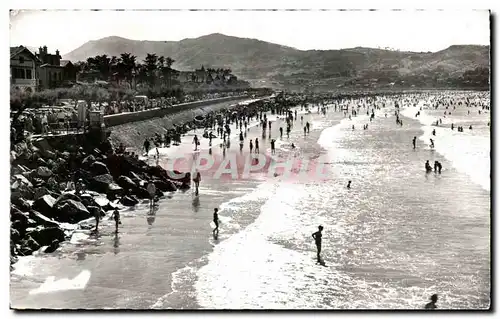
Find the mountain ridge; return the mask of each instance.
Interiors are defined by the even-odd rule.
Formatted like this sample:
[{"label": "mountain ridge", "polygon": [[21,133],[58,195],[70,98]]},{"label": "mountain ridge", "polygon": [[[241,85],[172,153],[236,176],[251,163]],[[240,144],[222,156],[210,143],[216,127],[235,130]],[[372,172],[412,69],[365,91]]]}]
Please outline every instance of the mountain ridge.
[{"label": "mountain ridge", "polygon": [[181,70],[192,70],[201,66],[232,68],[234,74],[253,83],[284,85],[322,85],[339,87],[352,80],[365,82],[369,79],[388,83],[400,81],[405,84],[403,77],[421,77],[430,84],[429,79],[458,78],[466,72],[480,68],[489,68],[489,46],[473,45],[452,45],[445,49],[434,52],[421,52],[399,51],[376,48],[359,47],[333,50],[302,50],[291,47],[255,39],[235,37],[217,33],[213,33],[195,38],[188,38],[177,41],[165,41],[133,40],[116,36],[112,36],[90,41],[64,55],[64,59],[75,61],[84,60],[89,57],[99,55],[118,56],[125,51],[137,56],[137,61],[142,61],[148,52],[171,57],[175,60],[174,68]]}]

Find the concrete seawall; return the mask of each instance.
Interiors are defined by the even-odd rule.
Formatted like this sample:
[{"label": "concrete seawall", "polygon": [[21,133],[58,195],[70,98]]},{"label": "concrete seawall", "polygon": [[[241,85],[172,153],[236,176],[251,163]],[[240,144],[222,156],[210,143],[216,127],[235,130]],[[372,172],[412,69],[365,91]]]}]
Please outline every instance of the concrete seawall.
[{"label": "concrete seawall", "polygon": [[[121,124],[116,124],[110,128],[111,133],[110,137],[113,144],[116,146],[122,143],[127,147],[137,150],[141,148],[145,138],[152,137],[155,133],[164,134],[169,129],[174,127],[174,124],[179,124],[188,122],[198,115],[203,116],[210,111],[217,111],[246,100],[252,100],[254,98],[244,97],[235,99],[236,98],[221,100],[210,100],[191,103],[188,108],[185,106],[168,109],[164,111],[170,111],[161,115],[144,120],[140,120],[136,118]],[[266,97],[255,98],[262,99]]]},{"label": "concrete seawall", "polygon": [[237,101],[249,99],[249,96],[240,96],[236,97],[226,97],[215,99],[191,102],[174,105],[168,108],[156,108],[148,110],[136,112],[124,113],[110,115],[104,116],[104,122],[107,127],[111,127],[157,118],[161,118],[167,115],[174,114],[188,110],[225,102]]}]

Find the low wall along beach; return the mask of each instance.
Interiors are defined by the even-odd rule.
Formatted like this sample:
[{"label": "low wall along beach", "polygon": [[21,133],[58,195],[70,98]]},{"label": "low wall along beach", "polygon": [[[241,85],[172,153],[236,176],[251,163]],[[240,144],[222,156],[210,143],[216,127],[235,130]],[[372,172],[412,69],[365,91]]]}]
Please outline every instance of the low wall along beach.
[{"label": "low wall along beach", "polygon": [[111,127],[134,122],[142,121],[155,118],[160,118],[166,115],[172,114],[187,110],[224,102],[234,101],[247,99],[250,97],[246,96],[226,97],[215,99],[191,102],[187,103],[178,104],[173,106],[169,108],[156,108],[137,112],[123,113],[104,116],[104,120],[106,127]]}]

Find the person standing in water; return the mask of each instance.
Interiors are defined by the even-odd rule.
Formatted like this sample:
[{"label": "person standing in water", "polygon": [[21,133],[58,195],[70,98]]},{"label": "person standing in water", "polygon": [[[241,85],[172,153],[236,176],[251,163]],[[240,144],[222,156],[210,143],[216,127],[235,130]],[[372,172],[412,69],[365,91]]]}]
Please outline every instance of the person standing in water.
[{"label": "person standing in water", "polygon": [[156,193],[156,186],[150,179],[147,185],[147,190],[149,194],[150,204],[150,208],[152,209],[154,205],[154,200]]},{"label": "person standing in water", "polygon": [[413,149],[416,149],[416,141],[417,137],[415,135],[412,142],[413,144]]},{"label": "person standing in water", "polygon": [[249,143],[250,153],[252,153],[253,149],[253,141],[250,139]]},{"label": "person standing in water", "polygon": [[115,211],[113,213],[113,218],[115,222],[115,231],[117,234],[119,225],[121,223],[120,218],[120,214],[118,210],[116,208]]},{"label": "person standing in water", "polygon": [[347,189],[351,189],[351,180],[349,180],[347,185]]},{"label": "person standing in water", "polygon": [[280,138],[282,138],[283,134],[283,128],[281,127],[279,128],[280,134]]},{"label": "person standing in water", "polygon": [[430,144],[431,142],[430,147],[433,149],[435,147],[433,139],[430,139]]},{"label": "person standing in water", "polygon": [[322,234],[323,226],[320,225],[318,228],[318,231],[312,234],[312,236],[315,241],[316,246],[317,250],[317,259],[318,263],[321,263],[321,258],[320,256],[321,252],[322,238]]},{"label": "person standing in water", "polygon": [[196,171],[195,178],[194,176],[193,181],[195,184],[195,195],[197,196],[199,193],[199,186],[201,179],[201,175],[199,171]]},{"label": "person standing in water", "polygon": [[438,296],[437,294],[433,294],[430,298],[431,302],[430,302],[425,305],[425,309],[428,310],[432,310],[437,309],[437,305],[436,304],[438,300]]},{"label": "person standing in water", "polygon": [[255,140],[255,152],[258,153],[259,153],[259,142],[257,137]]},{"label": "person standing in water", "polygon": [[148,155],[150,148],[150,144],[149,139],[146,139],[144,142],[144,148],[146,153],[146,157]]},{"label": "person standing in water", "polygon": [[214,208],[213,219],[213,221],[216,227],[214,228],[213,232],[214,236],[219,234],[219,223],[218,212],[218,208]]},{"label": "person standing in water", "polygon": [[197,151],[199,143],[197,135],[195,135],[193,139],[193,143],[195,144],[195,150],[193,151]]},{"label": "person standing in water", "polygon": [[274,154],[275,154],[275,141],[273,138],[270,143],[271,143],[271,153]]},{"label": "person standing in water", "polygon": [[100,219],[100,210],[98,209],[96,209],[94,213],[94,215],[96,223],[95,231],[97,232],[98,231],[98,227]]}]

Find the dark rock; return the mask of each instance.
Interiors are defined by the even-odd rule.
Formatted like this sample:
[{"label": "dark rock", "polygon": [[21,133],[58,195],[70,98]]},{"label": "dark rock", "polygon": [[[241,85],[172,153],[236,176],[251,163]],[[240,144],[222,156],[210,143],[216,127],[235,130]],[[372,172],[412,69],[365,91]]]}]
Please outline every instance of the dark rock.
[{"label": "dark rock", "polygon": [[123,175],[119,177],[117,181],[117,184],[124,189],[134,189],[138,186],[134,183],[130,177],[124,176]]},{"label": "dark rock", "polygon": [[161,197],[165,195],[163,193],[160,189],[156,188],[156,189],[155,196],[157,197]]},{"label": "dark rock", "polygon": [[99,175],[94,177],[90,180],[89,187],[92,190],[96,191],[100,193],[105,193],[108,189],[109,184],[113,183],[113,178],[111,175],[107,174],[102,174],[104,175]]},{"label": "dark rock", "polygon": [[11,192],[11,203],[15,205],[19,210],[23,212],[27,212],[30,211],[31,207],[31,205],[18,193]]},{"label": "dark rock", "polygon": [[38,158],[36,162],[37,162],[37,166],[47,166],[47,162],[42,158]]},{"label": "dark rock", "polygon": [[28,223],[28,214],[21,211],[16,207],[13,205],[11,205],[10,215],[10,219],[12,223],[18,221],[25,225],[29,224]]},{"label": "dark rock", "polygon": [[55,221],[40,213],[34,210],[31,210],[29,213],[29,218],[35,221],[36,224],[48,227],[58,227],[58,225]]},{"label": "dark rock", "polygon": [[54,211],[54,205],[56,201],[56,199],[50,195],[44,195],[33,203],[33,208],[38,211],[42,213],[44,215],[49,217],[53,217],[55,212]]},{"label": "dark rock", "polygon": [[21,241],[21,253],[24,255],[30,255],[34,252],[41,248],[40,244],[35,240],[35,239],[28,235],[26,239]]},{"label": "dark rock", "polygon": [[46,179],[50,178],[53,174],[53,172],[47,167],[45,166],[41,166],[36,169],[36,176],[40,178]]},{"label": "dark rock", "polygon": [[78,196],[74,194],[67,192],[68,193],[64,193],[57,197],[55,204],[54,202],[54,206],[55,206],[59,203],[65,200],[70,199],[79,202],[83,200]]},{"label": "dark rock", "polygon": [[97,206],[88,206],[87,208],[93,217],[94,215],[95,217],[96,212],[100,215],[98,216],[104,217],[105,215],[105,213],[101,207]]},{"label": "dark rock", "polygon": [[142,199],[146,199],[150,197],[149,192],[143,187],[137,187],[139,188],[135,189],[133,193],[139,198]]},{"label": "dark rock", "polygon": [[45,150],[43,153],[44,157],[48,158],[49,159],[54,159],[56,158],[56,154],[50,150]]},{"label": "dark rock", "polygon": [[44,196],[45,195],[49,195],[51,194],[49,190],[46,187],[42,186],[34,189],[34,198],[32,199],[36,200]]},{"label": "dark rock", "polygon": [[126,196],[125,196],[121,198],[120,203],[124,205],[125,206],[134,206],[138,204],[139,202],[138,200],[132,197]]},{"label": "dark rock", "polygon": [[28,237],[33,239],[40,246],[46,246],[51,244],[55,240],[61,242],[65,240],[65,235],[64,230],[58,227],[38,227],[26,234]]},{"label": "dark rock", "polygon": [[129,174],[133,182],[137,185],[139,185],[140,182],[143,181],[143,178],[142,178],[137,174],[131,171],[130,170]]},{"label": "dark rock", "polygon": [[24,184],[26,186],[31,187],[33,186],[31,182],[24,176],[21,174],[16,174],[18,175],[14,175],[14,177],[20,184]]},{"label": "dark rock", "polygon": [[59,203],[56,208],[58,212],[54,217],[54,219],[62,222],[66,222],[75,223],[88,218],[92,217],[92,216],[85,206],[80,202],[71,199],[67,199]]},{"label": "dark rock", "polygon": [[88,155],[90,156],[85,157],[82,162],[82,165],[88,167],[90,167],[91,164],[96,161],[95,157],[92,155]]},{"label": "dark rock", "polygon": [[182,183],[178,189],[182,190],[186,190],[190,189],[190,184],[186,183]]},{"label": "dark rock", "polygon": [[104,163],[97,161],[90,165],[90,171],[95,175],[99,175],[108,174],[110,173],[108,168]]},{"label": "dark rock", "polygon": [[173,182],[169,180],[165,180],[163,181],[155,180],[154,183],[157,189],[161,190],[163,192],[173,192],[177,191],[177,188]]},{"label": "dark rock", "polygon": [[13,243],[17,244],[22,238],[19,231],[16,229],[11,227],[10,232],[10,239]]},{"label": "dark rock", "polygon": [[56,238],[44,251],[44,253],[52,253],[57,250],[60,246],[59,242]]},{"label": "dark rock", "polygon": [[106,192],[107,195],[111,195],[112,197],[116,198],[116,196],[121,196],[123,193],[123,188],[122,188],[118,185],[114,183],[110,183],[108,186],[108,190]]}]

